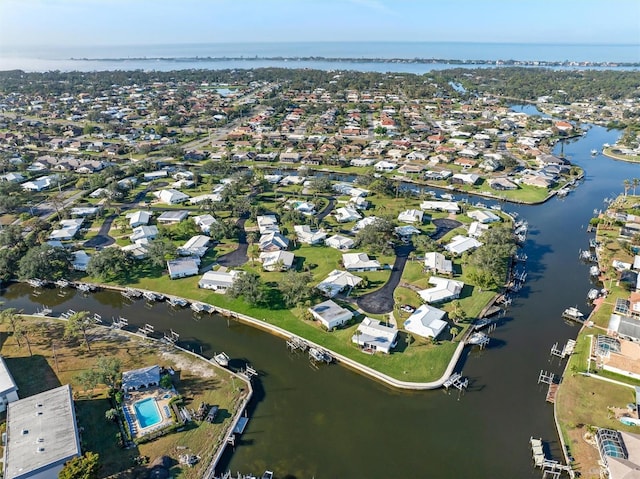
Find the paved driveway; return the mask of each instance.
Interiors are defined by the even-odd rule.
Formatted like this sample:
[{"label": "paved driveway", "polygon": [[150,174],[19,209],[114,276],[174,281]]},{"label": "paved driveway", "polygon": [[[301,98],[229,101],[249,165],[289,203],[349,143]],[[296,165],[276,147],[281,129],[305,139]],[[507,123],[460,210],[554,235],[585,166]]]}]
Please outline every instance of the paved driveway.
[{"label": "paved driveway", "polygon": [[115,239],[108,235],[110,229],[113,221],[117,216],[117,214],[113,214],[105,219],[98,232],[97,236],[94,237],[84,242],[83,247],[91,247],[93,248],[100,247],[100,248],[108,246],[115,243]]},{"label": "paved driveway", "polygon": [[245,221],[248,217],[248,212],[238,220],[236,224],[240,231],[238,237],[238,247],[233,251],[219,257],[216,262],[221,266],[230,267],[236,267],[245,264],[248,260],[247,252],[248,248],[248,245],[244,228]]},{"label": "paved driveway", "polygon": [[395,248],[396,257],[389,280],[383,287],[377,290],[358,298],[357,303],[360,308],[364,311],[373,314],[383,314],[393,311],[394,305],[394,301],[393,294],[400,281],[406,262],[410,253],[415,249],[412,243],[400,245]]},{"label": "paved driveway", "polygon": [[437,240],[441,238],[454,229],[459,227],[463,224],[456,220],[444,218],[440,219],[436,219],[431,222],[437,227],[436,231],[431,235],[430,235],[432,239]]}]

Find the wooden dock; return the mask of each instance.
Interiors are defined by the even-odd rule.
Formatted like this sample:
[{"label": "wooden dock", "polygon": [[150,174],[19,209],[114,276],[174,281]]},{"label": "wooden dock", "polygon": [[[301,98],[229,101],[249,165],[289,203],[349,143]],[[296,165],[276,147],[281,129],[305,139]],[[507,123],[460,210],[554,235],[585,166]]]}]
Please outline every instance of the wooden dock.
[{"label": "wooden dock", "polygon": [[546,401],[553,404],[555,401],[556,396],[559,386],[559,385],[555,383],[554,383],[549,384],[549,385],[546,397]]}]

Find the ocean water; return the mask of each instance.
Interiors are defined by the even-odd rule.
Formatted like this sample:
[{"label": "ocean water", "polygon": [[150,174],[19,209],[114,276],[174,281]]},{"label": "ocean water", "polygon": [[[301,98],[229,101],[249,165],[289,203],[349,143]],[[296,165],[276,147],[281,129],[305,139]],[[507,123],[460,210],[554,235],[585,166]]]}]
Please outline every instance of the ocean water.
[{"label": "ocean water", "polygon": [[[614,62],[629,63],[640,62],[640,45],[611,44],[607,45],[440,42],[302,42],[298,43],[237,43],[142,45],[52,47],[48,46],[16,49],[3,49],[0,53],[0,70],[21,69],[28,71],[79,70],[83,71],[125,69],[164,70],[195,68],[256,68],[266,66],[275,66],[330,69],[337,68],[370,71],[404,71],[418,73],[438,68],[451,67],[445,60],[483,61],[512,60],[520,61],[575,62]],[[428,64],[393,63],[385,62],[354,62],[346,66],[344,61],[339,62],[329,61],[336,58],[349,59],[419,59],[444,60]],[[322,60],[295,62],[297,58],[305,59],[322,56]],[[374,68],[366,63],[381,64],[385,66]],[[204,58],[216,59],[204,62]]]}]

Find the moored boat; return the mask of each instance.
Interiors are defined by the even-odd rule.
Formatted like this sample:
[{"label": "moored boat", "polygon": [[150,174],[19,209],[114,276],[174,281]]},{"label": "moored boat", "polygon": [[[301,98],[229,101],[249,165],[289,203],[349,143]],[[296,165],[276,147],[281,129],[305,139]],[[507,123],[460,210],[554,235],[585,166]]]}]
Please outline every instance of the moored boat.
[{"label": "moored boat", "polygon": [[229,365],[229,361],[230,359],[229,357],[226,353],[222,352],[215,355],[214,356],[214,361],[221,366],[226,367]]},{"label": "moored boat", "polygon": [[577,307],[569,307],[563,311],[562,316],[563,318],[579,322],[583,322],[584,320],[584,314],[577,309]]}]

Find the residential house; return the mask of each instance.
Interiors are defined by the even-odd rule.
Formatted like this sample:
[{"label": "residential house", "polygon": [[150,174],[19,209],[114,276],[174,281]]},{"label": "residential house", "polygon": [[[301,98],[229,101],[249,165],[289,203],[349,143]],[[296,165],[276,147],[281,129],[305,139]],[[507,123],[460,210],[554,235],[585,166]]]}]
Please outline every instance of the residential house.
[{"label": "residential house", "polygon": [[18,388],[2,356],[0,356],[0,412],[4,412],[7,408],[7,404],[18,400],[18,393],[17,395]]},{"label": "residential house", "polygon": [[366,351],[371,352],[381,352],[389,355],[392,348],[396,346],[398,331],[395,327],[384,324],[377,320],[367,317],[365,317],[359,325],[355,333],[352,337],[352,342],[358,345]]},{"label": "residential house", "polygon": [[278,232],[271,232],[262,235],[259,240],[259,250],[265,252],[263,251],[271,252],[269,251],[286,250],[289,244],[289,240]]},{"label": "residential house", "polygon": [[506,178],[493,178],[488,181],[490,188],[495,190],[500,191],[514,190],[518,188],[518,185]]},{"label": "residential house", "polygon": [[429,201],[423,201],[420,205],[421,210],[441,211],[456,214],[460,212],[460,208],[457,202],[428,200]]},{"label": "residential house", "polygon": [[122,372],[122,389],[125,391],[132,391],[149,388],[149,387],[158,386],[160,382],[160,368],[158,365],[155,365]]},{"label": "residential house", "polygon": [[219,222],[213,216],[209,214],[200,215],[193,217],[194,222],[200,229],[204,233],[208,235],[211,231],[212,226],[213,226]]},{"label": "residential house", "polygon": [[417,309],[411,315],[404,323],[404,330],[420,336],[430,338],[436,338],[447,328],[447,323],[444,319],[446,315],[446,312],[431,306],[427,304],[423,304]]},{"label": "residential house", "polygon": [[77,271],[86,272],[88,264],[90,260],[90,255],[83,250],[79,250],[72,253],[73,257],[72,261],[72,265],[73,269]]},{"label": "residential house", "polygon": [[9,403],[7,409],[3,478],[8,479],[57,479],[59,473],[68,461],[82,454],[71,386],[67,384],[56,388]]},{"label": "residential house", "polygon": [[486,210],[472,210],[467,213],[467,216],[475,220],[480,223],[484,224],[488,224],[501,221],[501,218],[493,212]]},{"label": "residential house", "polygon": [[80,229],[84,221],[83,217],[71,219],[61,220],[60,223],[61,228],[54,230],[50,233],[48,238],[49,240],[68,241],[74,238]]},{"label": "residential house", "polygon": [[325,245],[342,251],[350,249],[354,247],[354,241],[350,238],[339,235],[333,235],[325,240]]},{"label": "residential house", "polygon": [[362,281],[363,279],[346,271],[333,270],[325,279],[316,286],[317,289],[330,298],[335,296],[342,291],[347,290],[347,295],[356,285]]},{"label": "residential house", "polygon": [[260,215],[262,216],[257,216],[256,220],[259,230],[262,235],[269,233],[279,233],[278,221],[275,215]]},{"label": "residential house", "polygon": [[405,241],[409,241],[413,235],[421,234],[421,230],[411,225],[406,225],[404,226],[395,227],[394,230],[396,234],[401,240]]},{"label": "residential house", "polygon": [[451,239],[450,243],[445,246],[445,249],[456,255],[460,255],[469,250],[477,248],[483,245],[476,239],[460,235],[456,235]]},{"label": "residential house", "polygon": [[19,173],[11,172],[0,176],[0,181],[3,181],[17,183],[22,183],[26,178],[22,175]]},{"label": "residential house", "polygon": [[259,260],[262,264],[263,269],[267,271],[286,271],[292,268],[294,260],[294,254],[290,252],[281,250],[277,250],[275,251],[268,251],[260,253]]},{"label": "residential house", "polygon": [[149,226],[144,225],[134,228],[133,227],[133,232],[130,236],[130,240],[134,243],[138,243],[142,240],[150,241],[155,239],[158,234],[158,230],[157,226],[153,225]]},{"label": "residential house", "polygon": [[354,271],[358,272],[369,271],[375,271],[381,268],[380,263],[376,260],[369,259],[368,255],[365,253],[347,253],[342,255],[342,260],[344,268],[348,271]]},{"label": "residential house", "polygon": [[422,300],[428,303],[436,303],[448,301],[458,298],[464,286],[463,282],[450,279],[433,276],[429,278],[428,282],[434,286],[430,288],[418,291],[418,293]]},{"label": "residential house", "polygon": [[295,225],[294,228],[297,238],[297,240],[301,243],[313,245],[320,244],[324,242],[326,238],[326,233],[323,229],[317,230],[313,230],[310,226],[306,225]]},{"label": "residential house", "polygon": [[49,188],[57,183],[58,179],[57,175],[52,175],[50,176],[45,176],[37,178],[33,180],[22,183],[21,186],[24,190],[39,192],[45,190]]},{"label": "residential house", "polygon": [[196,235],[191,238],[182,246],[177,249],[178,254],[182,256],[194,256],[200,258],[205,255],[208,249],[210,241],[210,237],[203,235]]},{"label": "residential house", "polygon": [[134,259],[139,260],[145,258],[148,252],[143,239],[140,243],[136,243],[124,246],[120,248],[121,250],[129,253]]},{"label": "residential house", "polygon": [[170,279],[175,279],[197,275],[199,272],[199,266],[200,262],[199,258],[189,257],[184,258],[179,258],[167,261],[167,266]]},{"label": "residential house", "polygon": [[446,258],[442,253],[436,252],[427,252],[424,257],[424,262],[425,270],[435,273],[451,275],[453,272],[452,261]]},{"label": "residential house", "polygon": [[457,173],[452,175],[450,180],[452,184],[458,184],[475,185],[480,181],[481,177],[476,174],[470,174]]},{"label": "residential house", "polygon": [[424,212],[422,210],[410,209],[407,210],[403,211],[397,217],[398,221],[408,223],[417,223],[422,224]]},{"label": "residential house", "polygon": [[149,211],[137,211],[131,212],[126,214],[126,218],[128,218],[130,227],[135,228],[139,226],[147,225],[152,217],[152,213]]},{"label": "residential house", "polygon": [[157,219],[158,224],[165,224],[167,225],[180,223],[188,217],[189,212],[185,210],[173,210],[169,211],[164,211]]},{"label": "residential house", "polygon": [[337,222],[342,223],[354,221],[362,219],[362,215],[355,209],[351,207],[347,206],[348,207],[344,207],[338,208],[335,212],[335,217]]},{"label": "residential house", "polygon": [[392,171],[399,166],[396,163],[383,160],[376,163],[375,163],[374,167],[375,171],[382,172],[388,172]]},{"label": "residential house", "polygon": [[205,194],[196,196],[189,199],[189,203],[193,205],[199,204],[205,202],[217,203],[222,201],[223,197],[220,193],[213,193],[209,194]]},{"label": "residential house", "polygon": [[554,181],[544,177],[536,175],[528,174],[530,175],[525,175],[520,179],[520,183],[531,186],[542,188],[549,188],[553,186]]},{"label": "residential house", "polygon": [[215,290],[217,292],[223,293],[232,286],[235,279],[238,275],[244,272],[236,270],[232,270],[230,271],[209,271],[204,274],[197,284],[199,288]]},{"label": "residential house", "polygon": [[347,309],[340,306],[331,300],[328,300],[313,306],[307,309],[316,320],[317,320],[329,331],[346,324],[353,318],[353,313]]},{"label": "residential house", "polygon": [[99,205],[95,207],[75,207],[71,208],[70,212],[69,212],[71,216],[76,217],[87,217],[96,216],[100,212],[101,208]]},{"label": "residential house", "polygon": [[361,230],[370,225],[372,225],[377,222],[380,218],[376,216],[369,216],[367,217],[360,219],[362,220],[357,221],[353,228],[352,227],[351,232],[355,234],[356,233]]},{"label": "residential house", "polygon": [[158,171],[146,172],[143,173],[143,177],[144,181],[152,181],[154,180],[168,177],[169,173],[168,170],[156,170]]},{"label": "residential house", "polygon": [[472,238],[479,239],[485,231],[489,230],[489,225],[481,223],[477,221],[473,221],[469,226],[468,232],[468,236]]},{"label": "residential house", "polygon": [[181,203],[186,201],[190,199],[189,195],[186,194],[174,189],[164,189],[157,192],[153,192],[160,202],[171,205]]}]

